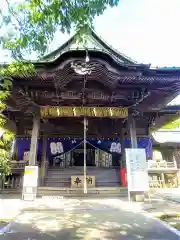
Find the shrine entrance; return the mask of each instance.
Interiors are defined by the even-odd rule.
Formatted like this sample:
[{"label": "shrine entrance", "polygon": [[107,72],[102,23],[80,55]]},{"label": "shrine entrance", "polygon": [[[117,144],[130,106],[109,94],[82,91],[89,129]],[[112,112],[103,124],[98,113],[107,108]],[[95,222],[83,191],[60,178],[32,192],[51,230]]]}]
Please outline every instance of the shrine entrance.
[{"label": "shrine entrance", "polygon": [[[83,144],[84,143],[80,144],[77,148],[72,151],[72,160],[74,164],[74,166],[84,166],[84,148]],[[95,147],[94,147],[88,143],[86,143],[86,166],[95,166]]]}]

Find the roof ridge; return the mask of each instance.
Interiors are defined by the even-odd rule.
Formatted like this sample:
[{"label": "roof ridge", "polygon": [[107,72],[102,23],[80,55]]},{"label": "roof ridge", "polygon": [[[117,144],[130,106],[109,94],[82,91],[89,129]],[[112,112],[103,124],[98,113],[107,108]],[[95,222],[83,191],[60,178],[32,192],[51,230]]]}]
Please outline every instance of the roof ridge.
[{"label": "roof ridge", "polygon": [[51,55],[59,50],[65,45],[69,42],[71,42],[74,38],[77,33],[74,33],[76,34],[72,34],[74,35],[72,36],[66,41],[57,48],[51,52],[45,55],[41,58],[40,57],[39,61],[44,60]]},{"label": "roof ridge", "polygon": [[[86,36],[90,36],[94,38],[102,44],[104,44],[105,48],[108,48],[116,57],[120,59],[121,57],[125,59],[124,60],[129,62],[129,64],[139,64],[138,62],[127,56],[123,53],[122,53],[118,50],[113,47],[109,44],[108,44],[106,40],[105,40],[99,35],[98,35],[96,31],[91,28],[90,27],[88,35]],[[39,61],[46,60],[57,52],[64,48],[73,41],[78,34],[78,32],[77,32],[70,37],[70,38],[57,48],[53,51],[47,54],[37,61]]]},{"label": "roof ridge", "polygon": [[115,48],[111,45],[98,34],[97,33],[96,31],[91,29],[92,32],[103,42],[112,50],[117,54],[120,55],[130,61],[136,63],[134,64],[138,64],[138,62],[134,60],[130,57],[123,53],[117,49]]}]

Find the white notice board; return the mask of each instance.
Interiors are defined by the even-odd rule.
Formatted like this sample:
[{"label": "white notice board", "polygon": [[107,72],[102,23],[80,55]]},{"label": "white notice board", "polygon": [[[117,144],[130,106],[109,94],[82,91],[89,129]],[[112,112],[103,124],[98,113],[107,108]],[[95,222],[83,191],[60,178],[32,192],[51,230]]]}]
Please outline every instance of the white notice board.
[{"label": "white notice board", "polygon": [[38,183],[38,166],[25,166],[24,176],[23,187],[37,187]]},{"label": "white notice board", "polygon": [[128,191],[136,191],[147,192],[149,189],[148,168],[148,165],[146,159],[146,154],[145,149],[125,149],[126,157],[127,177],[128,187]]}]

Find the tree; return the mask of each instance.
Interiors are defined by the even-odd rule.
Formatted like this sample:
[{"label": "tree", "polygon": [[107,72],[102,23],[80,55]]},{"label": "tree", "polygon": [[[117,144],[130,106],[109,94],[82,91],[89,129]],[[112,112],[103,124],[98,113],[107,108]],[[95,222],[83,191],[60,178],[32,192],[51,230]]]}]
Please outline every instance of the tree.
[{"label": "tree", "polygon": [[0,80],[0,123],[0,166],[0,170],[6,175],[10,174],[10,168],[11,150],[12,144],[14,137],[14,133],[13,133],[7,129],[3,128],[6,122],[6,119],[2,113],[6,106],[5,102],[6,100],[9,96],[11,92],[12,84],[12,82],[10,78],[6,77],[1,77]]},{"label": "tree", "polygon": [[[6,119],[1,114],[6,107],[5,101],[8,97],[12,86],[12,82],[9,82],[7,77],[17,74],[35,71],[33,64],[25,59],[27,55],[31,55],[34,51],[39,58],[47,51],[49,44],[53,39],[56,32],[60,31],[64,33],[70,33],[71,30],[78,32],[77,37],[77,41],[85,41],[84,37],[93,26],[95,17],[101,15],[107,7],[112,7],[117,6],[120,0],[41,0],[6,0],[7,5],[7,9],[0,12],[0,43],[2,48],[10,52],[14,62],[6,68],[0,68],[0,80],[3,76],[4,82],[0,94],[0,127],[3,128]],[[9,169],[10,149],[14,135],[6,130],[0,140],[0,168],[7,174],[9,174]]]},{"label": "tree", "polygon": [[26,52],[30,53],[34,52],[38,53],[38,56],[42,56],[46,52],[50,42],[54,39],[54,34],[58,31],[70,33],[72,29],[79,33],[78,39],[82,41],[82,37],[88,32],[89,27],[93,27],[95,17],[101,15],[107,7],[117,6],[120,0],[50,0],[29,0],[13,3],[7,2],[11,0],[6,0],[8,7],[8,12],[1,12],[1,14],[3,21],[1,28],[9,29],[5,35],[1,36],[1,43],[4,48],[11,50],[13,57],[17,59],[22,58]]},{"label": "tree", "polygon": [[164,125],[159,129],[161,130],[170,130],[168,131],[174,130],[178,128],[180,128],[180,118],[178,118],[176,119],[171,122],[169,122]]}]

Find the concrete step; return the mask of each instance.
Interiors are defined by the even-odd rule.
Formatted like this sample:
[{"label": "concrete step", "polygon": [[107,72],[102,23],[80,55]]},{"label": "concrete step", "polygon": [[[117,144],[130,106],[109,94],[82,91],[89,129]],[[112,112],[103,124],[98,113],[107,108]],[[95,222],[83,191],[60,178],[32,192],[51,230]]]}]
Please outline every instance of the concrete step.
[{"label": "concrete step", "polygon": [[[94,192],[98,192],[96,191],[101,192],[105,191],[114,192],[128,192],[127,187],[94,187],[90,188],[89,186],[88,191]],[[38,190],[47,191],[45,190],[50,191],[55,191],[53,192],[60,191],[79,192],[77,191],[82,192],[83,192],[83,188],[78,188],[76,187],[72,188],[70,187],[66,188],[58,187],[60,188],[56,187],[58,188],[52,187],[38,187]]]},{"label": "concrete step", "polygon": [[[69,174],[76,173],[83,173],[84,169],[82,168],[77,169],[73,167],[74,168],[70,168],[58,169],[59,168],[53,169],[49,168],[48,171],[48,172],[53,174],[58,173],[56,174],[60,173],[58,174],[69,173]],[[97,173],[102,172],[113,173],[117,171],[118,172],[120,171],[116,169],[104,168],[95,168],[97,167],[89,168],[89,166],[86,170],[88,171],[86,172],[95,172],[93,173],[99,172]]]},{"label": "concrete step", "polygon": [[[45,178],[45,186],[55,187],[58,186],[65,186],[62,184],[66,184],[66,186],[70,186],[71,184],[71,180],[70,178],[66,178],[65,180],[65,178],[61,179],[57,178]],[[120,183],[118,182],[113,182],[113,179],[112,181],[102,180],[100,181],[96,180],[96,187],[120,187]]]},{"label": "concrete step", "polygon": [[105,182],[101,181],[103,182],[98,182],[97,180],[96,187],[119,187],[120,185],[120,183],[118,182],[109,182],[103,181]]},{"label": "concrete step", "polygon": [[45,182],[44,185],[44,186],[51,187],[70,187],[71,184],[68,182],[59,182],[61,183],[57,182],[56,182],[52,184],[52,183]]},{"label": "concrete step", "polygon": [[97,198],[102,197],[102,198],[107,197],[115,198],[116,197],[127,197],[128,194],[127,189],[128,188],[115,188],[111,187],[107,188],[89,188],[88,190],[88,194],[84,194],[83,190],[82,188],[76,189],[78,188],[72,189],[74,188],[53,188],[43,187],[39,188],[38,189],[38,196],[54,196],[73,197],[85,197],[89,198],[89,197],[93,198]]},{"label": "concrete step", "polygon": [[[55,167],[54,168],[50,168],[49,167],[47,176],[45,179],[45,186],[54,187],[61,186],[70,186],[71,184],[71,176],[74,176],[79,175],[83,176],[83,167],[74,167],[70,168],[62,169]],[[94,167],[87,167],[87,175],[91,176],[95,176],[96,180],[96,186],[99,187],[110,187],[119,186],[120,184],[119,170],[115,169],[100,168]]]},{"label": "concrete step", "polygon": [[71,178],[61,178],[63,179],[57,178],[45,178],[45,182],[53,182],[51,183],[56,182],[71,182]]},{"label": "concrete step", "polygon": [[109,198],[107,199],[111,198],[115,199],[116,198],[123,198],[127,197],[127,194],[122,194],[118,193],[112,194],[94,194],[90,193],[84,194],[85,193],[79,194],[56,194],[52,195],[50,192],[50,194],[38,192],[37,197],[53,197],[51,196],[56,197],[73,198],[89,198],[87,199],[92,198],[90,199]]},{"label": "concrete step", "polygon": [[[52,183],[48,182],[46,182],[45,181],[44,186],[51,187],[71,187],[71,184],[68,182],[56,182]],[[120,185],[113,183],[108,184],[100,183],[95,185],[98,187],[117,187]]]}]

